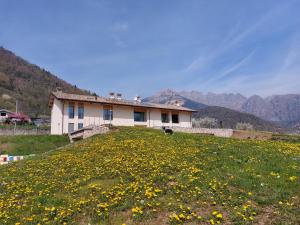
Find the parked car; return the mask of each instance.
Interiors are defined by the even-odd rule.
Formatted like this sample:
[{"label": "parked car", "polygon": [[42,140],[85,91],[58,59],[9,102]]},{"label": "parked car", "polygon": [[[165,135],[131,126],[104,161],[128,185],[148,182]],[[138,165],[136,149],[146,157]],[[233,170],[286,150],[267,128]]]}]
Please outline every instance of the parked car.
[{"label": "parked car", "polygon": [[25,124],[31,123],[31,121],[30,117],[20,112],[16,113],[11,113],[8,117],[9,124],[10,123]]}]

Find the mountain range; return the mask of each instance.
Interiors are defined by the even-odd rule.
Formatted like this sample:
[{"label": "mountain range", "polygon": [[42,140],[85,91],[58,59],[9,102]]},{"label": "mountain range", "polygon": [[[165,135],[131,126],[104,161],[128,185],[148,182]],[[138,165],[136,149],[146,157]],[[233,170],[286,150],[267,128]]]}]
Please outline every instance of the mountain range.
[{"label": "mountain range", "polygon": [[[198,92],[176,92],[172,90],[168,89],[167,90],[161,91],[150,97],[143,99],[144,102],[150,102],[164,104],[171,104],[178,103],[183,106],[197,110],[197,112],[193,114],[193,118],[200,118],[209,117],[217,119],[217,121],[222,122],[224,128],[235,128],[237,123],[241,122],[245,123],[249,123],[253,125],[255,129],[260,130],[273,131],[279,131],[281,130],[280,126],[276,123],[262,119],[254,115],[236,110],[238,105],[242,105],[241,101],[244,97],[242,95],[228,94],[221,95],[210,93],[206,96],[205,95],[199,96],[194,95]],[[228,107],[224,107],[224,105],[229,106],[235,109],[231,109]],[[240,102],[234,101],[239,98]]]},{"label": "mountain range", "polygon": [[248,98],[240,94],[219,94],[209,93],[205,94],[201,92],[195,91],[183,91],[178,93],[180,95],[191,100],[202,103],[207,105],[211,105],[224,107],[252,114],[266,120],[279,122],[283,123],[287,123],[295,121],[300,121],[300,94],[273,95],[265,98],[255,95]]},{"label": "mountain range", "polygon": [[300,121],[300,94],[275,95],[263,98],[263,97],[256,95],[250,97],[246,97],[240,94],[227,93],[219,94],[208,92],[207,94],[197,91],[179,91],[179,92],[168,89],[159,92],[152,96],[144,99],[146,101],[160,103],[170,103],[177,101],[182,105],[201,111],[204,109],[206,114],[211,114],[207,111],[215,108],[205,108],[211,106],[218,106],[221,111],[225,108],[233,110],[236,112],[244,113],[253,115],[263,120],[274,122],[272,123],[286,127],[299,127]]},{"label": "mountain range", "polygon": [[[170,99],[167,101],[172,101],[172,99],[179,99],[184,103],[186,98],[189,105],[191,100],[195,106],[197,104],[203,105],[212,106],[217,106],[224,107],[242,112],[249,113],[266,120],[283,123],[287,123],[300,121],[300,94],[275,95],[263,98],[257,95],[254,95],[248,98],[240,94],[221,94],[209,93],[205,94],[201,92],[195,91],[184,91],[178,92],[171,90],[165,90],[145,99],[147,101],[163,101],[168,98]],[[192,108],[197,109],[197,108],[192,106]]]}]

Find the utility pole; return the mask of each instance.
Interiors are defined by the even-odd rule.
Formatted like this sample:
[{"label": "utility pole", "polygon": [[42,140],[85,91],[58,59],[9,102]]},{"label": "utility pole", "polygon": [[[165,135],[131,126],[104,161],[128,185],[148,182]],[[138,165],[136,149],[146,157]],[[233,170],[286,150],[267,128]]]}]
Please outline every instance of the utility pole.
[{"label": "utility pole", "polygon": [[16,104],[15,109],[16,107],[15,111],[16,109],[16,113],[18,113],[18,100],[16,100]]},{"label": "utility pole", "polygon": [[112,116],[112,109],[109,110],[110,126],[111,126]]}]

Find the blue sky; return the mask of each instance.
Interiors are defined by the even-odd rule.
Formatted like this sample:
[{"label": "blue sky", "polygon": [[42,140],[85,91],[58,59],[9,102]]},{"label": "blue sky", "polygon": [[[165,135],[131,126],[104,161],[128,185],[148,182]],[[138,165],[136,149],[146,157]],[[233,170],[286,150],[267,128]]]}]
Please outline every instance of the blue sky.
[{"label": "blue sky", "polygon": [[170,88],[176,90],[192,90],[221,93],[226,92],[239,93],[249,96],[253,94],[268,95],[300,92],[300,0],[283,1],[267,0],[236,1],[232,0],[125,0],[50,0],[0,0],[0,45],[5,47],[31,62],[44,68],[67,81],[105,96],[109,91],[122,92],[128,99],[137,94],[145,97],[163,89]]}]

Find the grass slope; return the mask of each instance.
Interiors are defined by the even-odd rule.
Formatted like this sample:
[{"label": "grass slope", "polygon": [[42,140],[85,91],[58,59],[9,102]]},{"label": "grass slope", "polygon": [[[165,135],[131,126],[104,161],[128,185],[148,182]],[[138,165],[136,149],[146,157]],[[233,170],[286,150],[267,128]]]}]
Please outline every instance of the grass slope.
[{"label": "grass slope", "polygon": [[27,136],[22,135],[18,136],[0,136],[0,153],[2,154],[17,155],[22,155],[37,154],[49,151],[50,150],[60,147],[69,143],[69,140],[67,136],[39,135],[29,135]]},{"label": "grass slope", "polygon": [[299,198],[300,183],[299,176],[300,144],[229,139],[178,133],[172,136],[166,136],[157,130],[141,128],[120,128],[120,132],[115,132],[78,142],[61,150],[0,168],[0,224],[100,224],[179,224],[183,223],[196,224],[300,224]]}]

